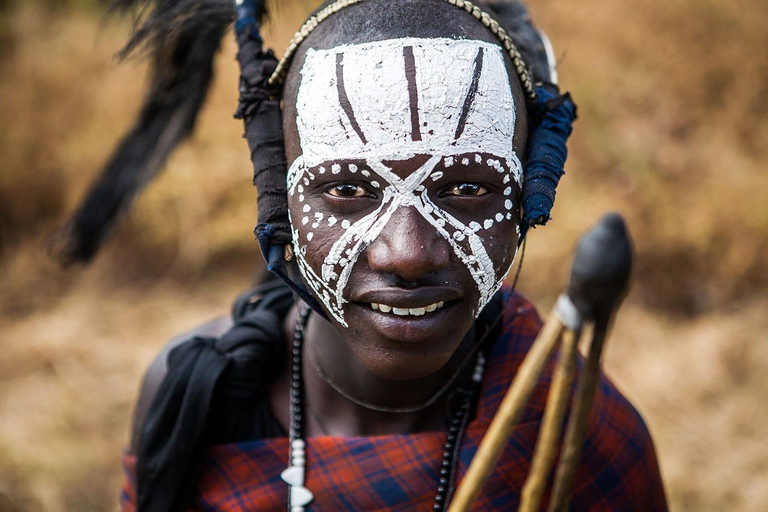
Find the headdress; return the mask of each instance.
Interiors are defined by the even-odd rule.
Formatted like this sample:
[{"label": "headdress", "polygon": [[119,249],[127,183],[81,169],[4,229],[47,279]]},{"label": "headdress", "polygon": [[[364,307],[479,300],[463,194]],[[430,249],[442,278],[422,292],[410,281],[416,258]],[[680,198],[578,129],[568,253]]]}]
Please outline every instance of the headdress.
[{"label": "headdress", "polygon": [[[140,21],[122,56],[146,48],[152,57],[152,85],[136,124],[119,146],[80,208],[54,239],[57,256],[64,263],[90,260],[119,216],[163,165],[174,148],[191,133],[212,79],[212,61],[227,26],[234,20],[241,68],[239,107],[234,117],[242,119],[254,169],[254,184],[258,190],[258,222],[255,232],[269,270],[281,277],[317,311],[322,311],[306,290],[289,279],[284,272],[284,255],[290,257],[291,237],[285,181],[287,165],[285,154],[281,107],[282,83],[298,45],[321,23],[343,9],[369,0],[337,0],[318,11],[301,27],[279,63],[271,51],[264,49],[258,26],[267,12],[264,0],[233,0],[220,0],[154,0],[155,8]],[[446,4],[466,11],[491,31],[509,56],[525,92],[530,127],[522,181],[523,237],[528,228],[545,224],[549,220],[557,185],[563,173],[567,152],[566,142],[576,116],[576,107],[568,93],[560,95],[551,50],[546,36],[534,28],[523,5],[515,1],[493,2],[490,14],[468,0],[444,0]],[[153,0],[111,0],[111,7],[121,9],[150,4]]]}]

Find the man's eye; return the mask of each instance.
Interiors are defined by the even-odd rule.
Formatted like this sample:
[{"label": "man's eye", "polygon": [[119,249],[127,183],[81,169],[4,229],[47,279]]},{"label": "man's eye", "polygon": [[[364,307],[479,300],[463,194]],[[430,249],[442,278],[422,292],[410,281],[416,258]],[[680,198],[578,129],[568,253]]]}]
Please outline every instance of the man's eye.
[{"label": "man's eye", "polygon": [[332,187],[325,192],[335,197],[342,197],[346,198],[357,197],[363,197],[368,195],[368,192],[362,187],[358,185],[349,183],[344,183]]},{"label": "man's eye", "polygon": [[488,190],[481,186],[473,183],[462,183],[454,186],[447,191],[447,195],[460,196],[480,196],[488,193]]}]

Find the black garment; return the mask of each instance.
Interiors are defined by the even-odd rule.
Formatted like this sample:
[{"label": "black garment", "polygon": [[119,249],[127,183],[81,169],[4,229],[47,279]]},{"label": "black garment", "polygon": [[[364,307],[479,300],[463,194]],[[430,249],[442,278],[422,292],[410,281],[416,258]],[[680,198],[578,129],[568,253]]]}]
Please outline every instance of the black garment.
[{"label": "black garment", "polygon": [[237,393],[226,390],[222,390],[223,386],[219,386],[215,393],[205,435],[205,445],[210,446],[220,444],[236,443],[250,440],[287,437],[288,433],[278,421],[271,408],[268,397],[263,387],[255,387],[249,390],[244,389]]},{"label": "black garment", "polygon": [[[255,439],[263,439],[288,436],[286,432],[271,410],[265,385],[269,382],[261,379],[240,379],[238,386],[233,386],[233,376],[229,375],[216,386],[205,435],[205,445],[211,445],[233,443]],[[275,297],[279,300],[291,294],[287,286],[275,279],[268,284],[260,286],[241,295],[234,303],[232,309],[232,317],[235,325],[259,309],[274,303]],[[278,311],[276,317],[279,322],[277,329],[280,334],[280,346],[285,348],[285,341],[282,337],[281,327],[293,301],[290,301],[287,309]],[[274,369],[279,369],[284,359],[281,357],[274,361]],[[275,377],[273,372],[269,377]]]},{"label": "black garment", "polygon": [[282,330],[283,319],[293,304],[293,297],[287,285],[268,283],[238,299],[233,308],[234,326],[220,338],[196,337],[175,347],[168,356],[168,370],[156,394],[141,430],[137,453],[137,509],[141,512],[167,512],[184,510],[195,493],[206,447],[210,444],[285,435],[271,413],[266,398],[266,385],[282,366],[285,357]]}]

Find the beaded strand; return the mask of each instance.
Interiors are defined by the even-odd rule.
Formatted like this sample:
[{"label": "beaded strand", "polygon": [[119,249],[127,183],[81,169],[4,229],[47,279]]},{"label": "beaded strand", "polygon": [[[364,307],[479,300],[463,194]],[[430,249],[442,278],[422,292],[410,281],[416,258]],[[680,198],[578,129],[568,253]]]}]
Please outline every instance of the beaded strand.
[{"label": "beaded strand", "polygon": [[304,486],[306,467],[306,449],[304,425],[304,387],[302,367],[303,326],[305,325],[311,309],[306,307],[300,314],[294,334],[291,356],[291,378],[290,405],[291,417],[289,439],[290,443],[288,467],[281,474],[281,478],[289,484],[288,507],[288,512],[304,512],[306,505],[314,499],[312,493]]}]

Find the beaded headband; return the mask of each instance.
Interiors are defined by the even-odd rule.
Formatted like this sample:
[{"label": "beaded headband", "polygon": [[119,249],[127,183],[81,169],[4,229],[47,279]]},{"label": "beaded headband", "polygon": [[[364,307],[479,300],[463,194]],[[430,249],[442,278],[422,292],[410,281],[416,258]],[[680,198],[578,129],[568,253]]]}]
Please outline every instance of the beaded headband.
[{"label": "beaded headband", "polygon": [[[496,36],[511,59],[517,75],[523,87],[528,103],[534,103],[538,97],[529,71],[518,49],[511,38],[507,33],[492,16],[468,0],[443,0],[447,3],[470,13]],[[301,43],[327,18],[349,6],[361,3],[366,0],[337,0],[309,18],[295,34],[273,73],[269,79],[269,85],[275,87],[282,86],[295,53]]]}]

